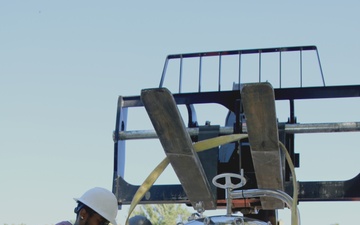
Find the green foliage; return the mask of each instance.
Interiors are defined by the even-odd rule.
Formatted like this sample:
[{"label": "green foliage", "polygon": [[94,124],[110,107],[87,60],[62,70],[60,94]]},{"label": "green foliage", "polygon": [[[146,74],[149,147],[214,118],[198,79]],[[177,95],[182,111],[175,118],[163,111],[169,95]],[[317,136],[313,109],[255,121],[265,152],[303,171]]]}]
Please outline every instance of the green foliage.
[{"label": "green foliage", "polygon": [[153,225],[175,225],[176,223],[181,221],[186,222],[191,213],[187,208],[182,205],[178,204],[158,204],[154,205],[146,204],[147,205],[142,205],[137,207],[132,214],[132,216],[137,215],[141,215],[145,216],[151,221]]}]

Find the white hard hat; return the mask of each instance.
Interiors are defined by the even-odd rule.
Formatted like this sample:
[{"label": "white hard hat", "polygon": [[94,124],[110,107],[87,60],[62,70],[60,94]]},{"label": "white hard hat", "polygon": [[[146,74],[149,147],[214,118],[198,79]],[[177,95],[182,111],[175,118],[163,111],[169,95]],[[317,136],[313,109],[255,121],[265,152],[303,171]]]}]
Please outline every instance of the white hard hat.
[{"label": "white hard hat", "polygon": [[80,202],[84,204],[96,212],[111,223],[111,224],[116,225],[117,225],[116,220],[115,220],[117,215],[118,209],[117,199],[116,198],[114,194],[108,190],[100,187],[96,187],[91,189],[86,192],[79,198],[74,198],[75,201]]}]

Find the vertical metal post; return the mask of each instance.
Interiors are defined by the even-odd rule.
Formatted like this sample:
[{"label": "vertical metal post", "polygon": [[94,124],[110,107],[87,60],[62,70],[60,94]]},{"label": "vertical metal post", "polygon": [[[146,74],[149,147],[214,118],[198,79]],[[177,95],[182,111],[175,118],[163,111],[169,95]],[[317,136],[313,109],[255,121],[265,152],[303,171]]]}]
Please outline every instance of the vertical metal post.
[{"label": "vertical metal post", "polygon": [[279,87],[280,89],[282,85],[281,80],[282,82],[282,52],[280,49],[279,54]]},{"label": "vertical metal post", "polygon": [[321,64],[319,55],[317,47],[316,50],[318,61],[321,74],[323,83],[323,86],[327,86],[325,84],[324,75],[323,77],[323,72]]},{"label": "vertical metal post", "polygon": [[241,81],[241,51],[239,51],[239,64],[238,79],[239,87],[240,89]]},{"label": "vertical metal post", "polygon": [[302,87],[302,49],[300,49],[300,87]]},{"label": "vertical metal post", "polygon": [[226,204],[227,214],[225,214],[229,217],[231,216],[232,212],[232,201],[231,190],[230,188],[226,188],[226,197],[225,195],[226,200]]},{"label": "vertical metal post", "polygon": [[124,107],[123,108],[124,103],[124,99],[121,95],[118,99],[115,130],[114,133],[114,141],[115,139],[114,148],[114,176],[118,177],[119,176],[124,177],[125,171],[125,141],[119,139],[119,135],[120,131],[126,131],[127,127],[128,108]]},{"label": "vertical metal post", "polygon": [[261,51],[259,51],[259,82],[261,82]]},{"label": "vertical metal post", "polygon": [[168,56],[165,61],[165,64],[164,65],[162,74],[159,86],[159,88],[163,87],[163,84],[165,77],[166,72],[169,59]]},{"label": "vertical metal post", "polygon": [[181,54],[180,59],[180,67],[179,82],[179,93],[181,93],[182,81],[182,71],[183,61],[183,57]]},{"label": "vertical metal post", "polygon": [[218,91],[221,91],[221,62],[222,56],[220,52],[219,54],[219,69],[218,84]]},{"label": "vertical metal post", "polygon": [[200,56],[199,61],[199,75],[198,88],[198,92],[201,92],[201,85],[202,71],[202,56]]}]

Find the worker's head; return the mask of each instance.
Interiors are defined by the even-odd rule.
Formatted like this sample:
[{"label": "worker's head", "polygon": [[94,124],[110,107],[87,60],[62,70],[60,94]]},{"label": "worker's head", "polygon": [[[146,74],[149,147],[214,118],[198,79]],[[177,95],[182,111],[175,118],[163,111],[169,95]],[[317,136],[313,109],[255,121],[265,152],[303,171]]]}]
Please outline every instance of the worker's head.
[{"label": "worker's head", "polygon": [[129,219],[129,225],[152,225],[152,224],[145,216],[137,215]]},{"label": "worker's head", "polygon": [[79,225],[88,225],[86,224],[93,225],[91,224],[98,225],[107,225],[109,222],[114,225],[117,225],[116,220],[115,221],[117,215],[118,209],[117,199],[113,193],[106,189],[97,187],[91,189],[86,192],[79,198],[73,198],[78,204],[74,211],[77,215],[77,220]]}]

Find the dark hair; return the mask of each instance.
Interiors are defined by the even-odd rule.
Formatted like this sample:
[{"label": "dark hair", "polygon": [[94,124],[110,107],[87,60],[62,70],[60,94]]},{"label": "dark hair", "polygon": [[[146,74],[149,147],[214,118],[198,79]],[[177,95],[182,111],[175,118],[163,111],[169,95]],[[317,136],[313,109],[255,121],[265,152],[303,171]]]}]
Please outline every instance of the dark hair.
[{"label": "dark hair", "polygon": [[95,211],[86,205],[81,202],[78,202],[78,204],[76,208],[74,209],[74,213],[76,213],[78,215],[80,211],[80,210],[84,208],[89,215],[92,216],[95,212]]},{"label": "dark hair", "polygon": [[152,225],[151,221],[145,216],[141,215],[136,215],[132,217],[129,220],[129,225]]},{"label": "dark hair", "polygon": [[[81,202],[78,202],[78,204],[76,208],[75,207],[74,211],[77,215],[78,218],[79,214],[79,213],[81,209],[85,209],[86,211],[89,215],[89,217],[92,217],[96,212],[92,209],[86,205]],[[109,224],[109,220],[108,222],[104,217],[103,220],[101,224],[103,225],[107,225]],[[100,216],[102,217],[101,214]]]}]

